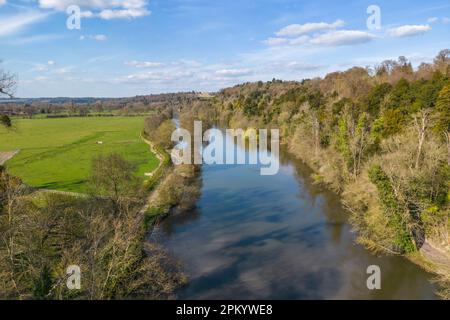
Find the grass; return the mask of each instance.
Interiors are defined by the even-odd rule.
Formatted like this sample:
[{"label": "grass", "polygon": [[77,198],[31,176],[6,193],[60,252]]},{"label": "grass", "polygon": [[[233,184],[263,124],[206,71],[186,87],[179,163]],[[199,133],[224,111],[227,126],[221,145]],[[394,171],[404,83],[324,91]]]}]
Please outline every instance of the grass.
[{"label": "grass", "polygon": [[[29,185],[40,188],[74,192],[86,192],[86,180],[90,176],[91,159],[100,154],[119,153],[134,164],[137,168],[136,175],[144,180],[144,173],[153,171],[158,165],[158,159],[150,150],[148,145],[141,140],[140,136],[144,123],[144,117],[91,117],[87,118],[28,119],[16,119],[14,123],[15,129],[8,131],[0,126],[0,152],[21,149],[20,153],[6,163],[7,169],[13,174],[21,178]],[[104,144],[97,144],[100,140]]]}]

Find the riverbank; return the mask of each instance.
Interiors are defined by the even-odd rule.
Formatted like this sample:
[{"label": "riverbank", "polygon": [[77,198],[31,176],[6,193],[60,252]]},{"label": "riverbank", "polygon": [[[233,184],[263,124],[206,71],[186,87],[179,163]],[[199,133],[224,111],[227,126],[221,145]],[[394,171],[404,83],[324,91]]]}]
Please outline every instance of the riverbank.
[{"label": "riverbank", "polygon": [[[149,237],[167,249],[180,263],[189,280],[177,293],[178,299],[364,299],[436,299],[437,286],[432,282],[432,275],[402,257],[396,256],[375,255],[354,242],[355,236],[348,221],[348,214],[341,206],[339,197],[328,189],[314,184],[310,168],[291,154],[281,149],[280,170],[276,176],[260,176],[259,165],[204,165],[201,172],[202,190],[196,209],[179,214],[170,214],[158,224]],[[382,290],[368,290],[366,285],[367,277],[366,270],[369,265],[378,265],[382,270]]]},{"label": "riverbank", "polygon": [[161,181],[148,198],[145,213],[145,223],[148,228],[152,228],[159,223],[170,214],[178,214],[192,209],[196,206],[196,201],[200,194],[201,184],[199,177],[199,169],[194,166],[188,165],[181,165],[183,166],[169,167],[161,179]]},{"label": "riverbank", "polygon": [[442,246],[436,244],[432,241],[426,241],[422,247],[419,252],[407,255],[407,258],[412,262],[418,265],[427,271],[436,275],[436,282],[440,283],[441,289],[438,295],[442,298],[446,300],[450,300],[450,254],[448,249],[442,248]]},{"label": "riverbank", "polygon": [[[316,183],[331,189],[338,194],[344,206],[350,213],[350,223],[358,234],[357,242],[361,244],[369,250],[375,253],[383,253],[389,255],[403,255],[375,242],[364,234],[362,227],[357,221],[363,216],[368,215],[368,210],[379,210],[380,204],[378,198],[378,192],[375,186],[370,183],[367,174],[362,174],[358,181],[349,183],[342,177],[342,173],[337,171],[338,169],[332,165],[333,155],[327,154],[327,151],[321,150],[320,156],[316,156],[312,153],[305,153],[296,148],[295,139],[288,139],[286,144],[290,152],[296,157],[307,165],[315,173],[311,176]],[[438,293],[440,297],[447,300],[450,299],[450,246],[438,242],[431,239],[425,239],[422,246],[416,251],[409,253],[403,254],[408,260],[436,276],[436,281],[441,287],[441,291]]]},{"label": "riverbank", "polygon": [[146,183],[146,188],[151,191],[141,212],[145,215],[145,227],[150,229],[160,222],[171,213],[177,213],[189,210],[195,207],[196,201],[200,193],[201,183],[199,177],[200,167],[193,165],[187,165],[173,166],[169,153],[171,151],[156,146],[147,138],[142,133],[142,138],[151,148],[160,160],[160,164]]}]

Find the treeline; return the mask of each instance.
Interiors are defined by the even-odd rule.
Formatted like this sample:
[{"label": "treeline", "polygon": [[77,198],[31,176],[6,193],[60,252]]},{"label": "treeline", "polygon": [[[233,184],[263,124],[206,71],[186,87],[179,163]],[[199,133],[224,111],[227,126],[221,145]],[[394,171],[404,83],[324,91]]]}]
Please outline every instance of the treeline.
[{"label": "treeline", "polygon": [[417,252],[426,240],[448,253],[450,161],[450,50],[443,50],[438,54],[433,63],[421,65],[415,70],[406,58],[385,61],[373,68],[355,67],[346,71],[332,73],[323,78],[305,80],[300,83],[275,80],[268,82],[249,83],[222,90],[205,108],[216,120],[232,127],[280,128],[283,143],[287,144],[290,150],[314,169],[316,181],[327,185],[341,194],[344,203],[352,214],[352,222],[359,234],[358,241],[374,250],[398,254]]},{"label": "treeline", "polygon": [[151,95],[126,98],[103,98],[99,99],[91,98],[49,98],[29,99],[7,100],[0,101],[0,115],[16,116],[28,118],[41,117],[51,118],[60,117],[84,117],[91,116],[122,115],[127,116],[147,114],[170,108],[176,109],[179,105],[197,100],[202,94],[192,92],[186,93],[178,93]]}]

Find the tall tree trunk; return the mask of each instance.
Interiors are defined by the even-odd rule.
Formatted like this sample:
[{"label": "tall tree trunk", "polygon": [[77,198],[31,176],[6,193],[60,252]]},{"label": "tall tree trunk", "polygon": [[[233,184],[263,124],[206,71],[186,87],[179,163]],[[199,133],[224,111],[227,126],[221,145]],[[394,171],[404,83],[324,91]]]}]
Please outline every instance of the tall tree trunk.
[{"label": "tall tree trunk", "polygon": [[429,112],[427,110],[421,111],[419,118],[417,115],[414,119],[415,121],[415,126],[418,133],[418,149],[416,157],[415,168],[418,169],[420,165],[420,161],[422,153],[423,147],[423,145],[425,141],[428,124]]},{"label": "tall tree trunk", "polygon": [[446,140],[447,145],[448,159],[448,164],[450,167],[450,131],[448,131],[444,132],[444,133]]},{"label": "tall tree trunk", "polygon": [[319,156],[318,155],[319,148],[320,144],[320,124],[318,119],[317,114],[314,113],[313,120],[314,141],[315,153],[315,157]]}]

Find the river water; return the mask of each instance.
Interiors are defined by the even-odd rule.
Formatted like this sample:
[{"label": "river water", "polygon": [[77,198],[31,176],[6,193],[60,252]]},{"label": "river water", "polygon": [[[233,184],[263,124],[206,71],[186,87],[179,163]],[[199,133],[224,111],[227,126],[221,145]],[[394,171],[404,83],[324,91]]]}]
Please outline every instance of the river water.
[{"label": "river water", "polygon": [[[259,166],[239,165],[223,165],[203,166],[201,178],[203,182],[202,193],[197,205],[197,209],[190,212],[172,216],[165,220],[152,234],[153,239],[163,244],[175,258],[180,261],[189,278],[189,284],[178,292],[178,298],[183,299],[435,299],[436,286],[431,282],[432,276],[402,257],[376,257],[354,242],[355,236],[347,220],[347,215],[335,194],[314,185],[310,179],[311,171],[304,165],[285,152],[281,152],[280,172],[274,176],[261,176]],[[367,268],[372,265],[381,267],[381,290],[368,290],[367,285]]]}]

